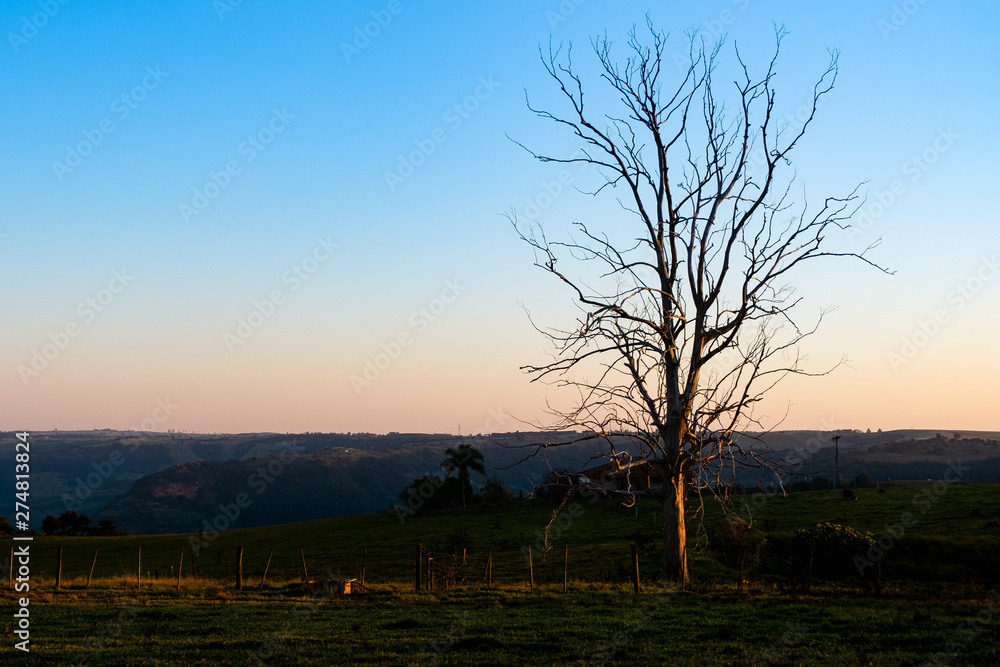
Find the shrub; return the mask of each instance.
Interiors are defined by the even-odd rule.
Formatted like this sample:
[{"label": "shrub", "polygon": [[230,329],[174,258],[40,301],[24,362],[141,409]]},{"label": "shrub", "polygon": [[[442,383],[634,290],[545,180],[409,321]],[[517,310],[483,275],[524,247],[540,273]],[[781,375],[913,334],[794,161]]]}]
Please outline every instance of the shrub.
[{"label": "shrub", "polygon": [[854,557],[863,557],[875,543],[874,535],[867,531],[859,531],[849,526],[831,523],[819,523],[811,528],[797,530],[798,541],[810,551],[812,561],[811,574],[819,578],[835,580],[858,575]]},{"label": "shrub", "polygon": [[514,498],[513,494],[504,487],[498,477],[492,477],[487,479],[480,489],[479,496],[483,503],[489,507],[494,508],[499,507],[506,508],[506,503]]},{"label": "shrub", "polygon": [[719,554],[720,562],[739,573],[741,581],[744,575],[758,567],[761,561],[761,553],[766,541],[765,535],[749,522],[737,517],[732,517],[722,522],[712,541],[715,551]]},{"label": "shrub", "polygon": [[462,491],[461,482],[456,478],[450,478],[442,479],[435,475],[428,475],[413,481],[399,494],[399,498],[405,501],[406,507],[404,511],[408,510],[416,515],[421,515],[428,511],[447,509],[452,503],[461,506]]}]

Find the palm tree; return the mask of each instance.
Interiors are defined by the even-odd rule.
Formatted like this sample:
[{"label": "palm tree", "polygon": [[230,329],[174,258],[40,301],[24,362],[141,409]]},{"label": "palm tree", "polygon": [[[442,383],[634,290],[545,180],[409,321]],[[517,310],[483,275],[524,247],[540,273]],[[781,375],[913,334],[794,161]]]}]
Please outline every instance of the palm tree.
[{"label": "palm tree", "polygon": [[485,476],[485,470],[483,465],[484,455],[476,448],[463,443],[456,448],[448,448],[445,453],[446,457],[440,465],[446,472],[446,478],[453,472],[457,471],[462,489],[463,510],[466,506],[466,485],[471,489],[470,478],[470,471],[478,473]]}]

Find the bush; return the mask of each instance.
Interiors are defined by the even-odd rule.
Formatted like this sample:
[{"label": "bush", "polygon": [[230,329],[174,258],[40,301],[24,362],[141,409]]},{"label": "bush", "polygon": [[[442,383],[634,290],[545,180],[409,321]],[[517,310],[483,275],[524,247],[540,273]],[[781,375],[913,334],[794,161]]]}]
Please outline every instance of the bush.
[{"label": "bush", "polygon": [[506,508],[507,503],[514,498],[513,494],[504,487],[499,479],[495,477],[492,477],[487,479],[480,489],[479,496],[482,502],[487,506],[493,508],[499,507]]},{"label": "bush", "polygon": [[461,482],[456,478],[450,478],[442,479],[435,475],[427,475],[412,482],[399,494],[399,498],[405,501],[406,508],[418,516],[430,511],[446,509],[453,504],[462,505],[462,489]]},{"label": "bush", "polygon": [[761,561],[761,553],[766,541],[765,535],[750,523],[738,517],[731,517],[722,523],[712,540],[712,545],[715,551],[719,554],[720,562],[739,573],[741,577],[758,567]]},{"label": "bush", "polygon": [[110,519],[101,519],[97,526],[92,525],[92,520],[86,515],[78,514],[74,511],[68,511],[57,517],[51,514],[46,515],[42,522],[42,529],[45,535],[79,536],[118,536],[123,534]]},{"label": "bush", "polygon": [[809,529],[798,529],[797,534],[798,541],[810,551],[812,560],[811,575],[823,579],[835,580],[859,575],[855,562],[856,557],[865,558],[868,551],[875,543],[874,535],[867,531],[859,531],[851,527],[830,523],[821,523]]}]

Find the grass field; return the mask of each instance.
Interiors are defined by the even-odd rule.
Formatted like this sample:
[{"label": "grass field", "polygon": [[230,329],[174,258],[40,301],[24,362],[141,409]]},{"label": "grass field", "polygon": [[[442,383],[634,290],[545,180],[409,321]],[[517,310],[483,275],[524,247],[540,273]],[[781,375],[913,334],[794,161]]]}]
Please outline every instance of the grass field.
[{"label": "grass field", "polygon": [[447,664],[518,665],[590,664],[793,665],[920,665],[953,642],[962,649],[950,664],[995,665],[1000,658],[996,625],[990,623],[977,632],[957,629],[989,606],[985,599],[954,602],[844,598],[832,592],[803,597],[760,595],[747,600],[725,591],[633,594],[600,588],[569,593],[468,590],[429,594],[389,593],[315,600],[249,596],[243,597],[186,598],[106,594],[42,604],[36,609],[33,656],[14,656],[8,631],[3,650],[3,664],[37,664],[38,659],[55,658],[69,663],[78,655],[106,665],[246,664],[250,655],[267,664]]},{"label": "grass field", "polygon": [[[536,591],[528,592],[528,569],[520,548],[536,542],[553,506],[526,501],[497,512],[478,509],[400,520],[391,513],[244,530],[225,530],[198,551],[196,576],[190,576],[191,536],[168,535],[113,538],[36,538],[32,545],[32,656],[14,650],[13,616],[3,622],[2,664],[71,663],[79,655],[95,665],[250,664],[464,664],[921,665],[947,649],[956,652],[947,664],[1000,664],[1000,598],[995,594],[1000,564],[1000,538],[984,525],[1000,516],[1000,485],[954,486],[928,497],[924,488],[858,491],[858,502],[846,502],[832,491],[756,500],[755,518],[776,542],[818,522],[838,522],[878,534],[909,511],[914,521],[885,554],[886,580],[881,600],[856,581],[817,582],[807,592],[788,585],[780,571],[761,571],[737,594],[734,572],[717,561],[709,540],[722,516],[713,503],[692,507],[691,551],[693,584],[683,591],[657,584],[659,511],[653,504],[627,508],[611,503],[582,501],[550,536],[553,549],[535,563]],[[309,598],[301,591],[301,547],[314,580],[329,572],[340,578],[359,578],[364,550],[367,591],[359,595]],[[436,591],[413,592],[415,546],[419,543],[436,553]],[[639,564],[645,580],[641,595],[633,595],[628,575],[629,547],[636,540],[645,545]],[[235,547],[244,546],[245,590],[235,591]],[[55,553],[61,544],[64,552],[62,590],[54,590]],[[495,587],[482,586],[486,553],[493,549]],[[562,592],[564,546],[569,549],[569,592]],[[174,577],[182,545],[185,549],[185,568],[179,591]],[[274,548],[266,587],[257,590],[265,560]],[[142,547],[143,590],[136,586],[137,550]],[[96,546],[100,549],[91,588],[85,586]],[[4,591],[5,608],[15,609],[14,594]]]}]

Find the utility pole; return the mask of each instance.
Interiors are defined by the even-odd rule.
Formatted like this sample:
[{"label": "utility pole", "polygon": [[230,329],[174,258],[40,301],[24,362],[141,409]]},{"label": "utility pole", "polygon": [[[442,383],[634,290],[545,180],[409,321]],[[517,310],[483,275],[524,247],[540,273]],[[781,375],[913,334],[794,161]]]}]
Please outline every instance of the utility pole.
[{"label": "utility pole", "polygon": [[838,435],[832,438],[835,444],[835,463],[836,473],[835,488],[840,489],[840,478],[839,455],[839,439],[842,437]]}]

